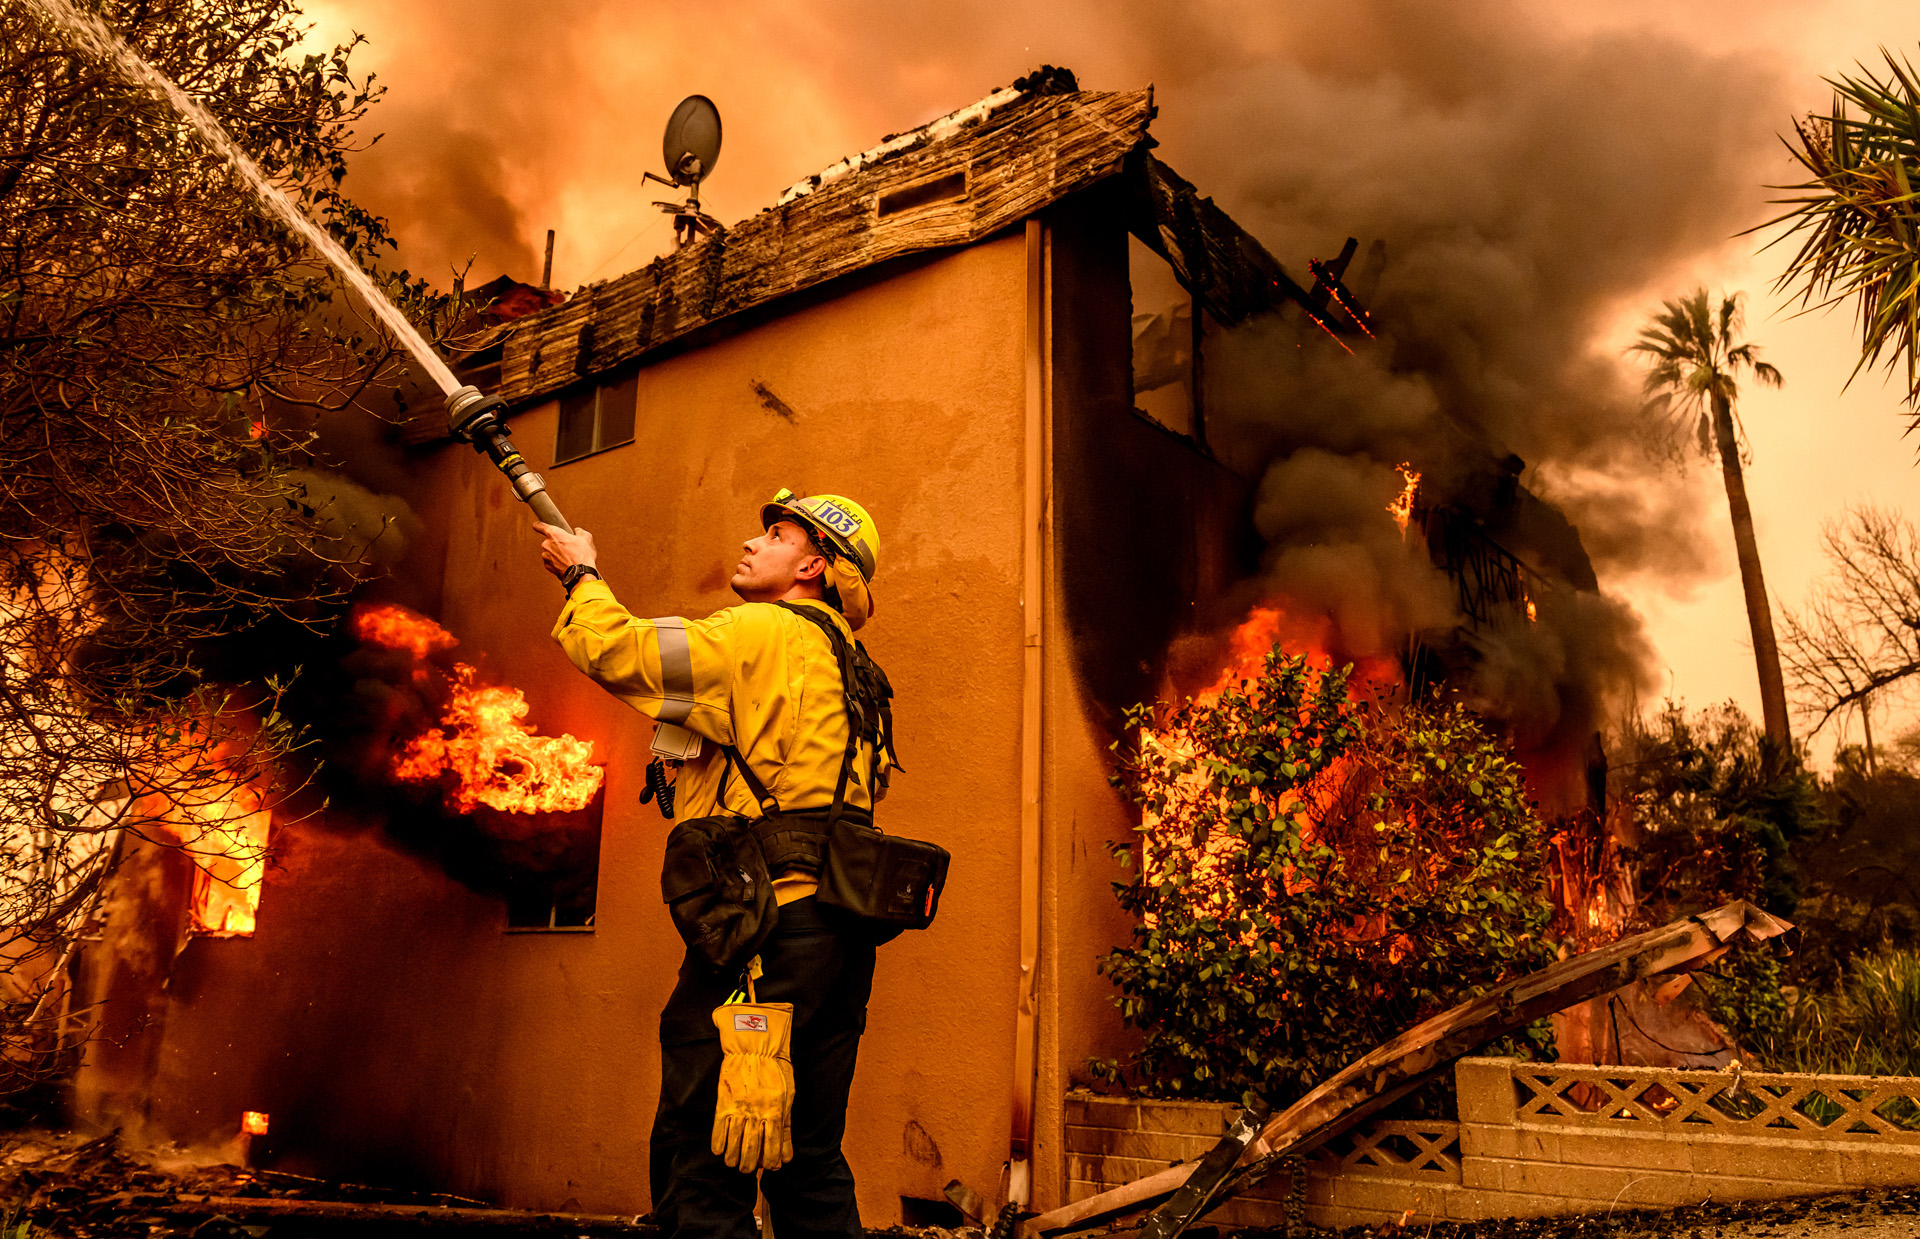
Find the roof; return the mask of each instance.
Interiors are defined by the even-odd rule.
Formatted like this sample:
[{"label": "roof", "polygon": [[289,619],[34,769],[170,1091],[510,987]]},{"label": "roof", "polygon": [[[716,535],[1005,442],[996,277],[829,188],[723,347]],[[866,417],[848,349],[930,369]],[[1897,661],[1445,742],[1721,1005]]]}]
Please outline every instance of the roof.
[{"label": "roof", "polygon": [[891,258],[976,242],[1120,170],[1129,153],[1151,142],[1146,132],[1154,111],[1151,88],[1136,91],[1048,93],[1010,88],[835,165],[787,190],[776,206],[617,279],[585,287],[565,303],[517,322],[504,344],[496,393],[515,405],[547,396],[586,376],[634,359],[712,323]]}]

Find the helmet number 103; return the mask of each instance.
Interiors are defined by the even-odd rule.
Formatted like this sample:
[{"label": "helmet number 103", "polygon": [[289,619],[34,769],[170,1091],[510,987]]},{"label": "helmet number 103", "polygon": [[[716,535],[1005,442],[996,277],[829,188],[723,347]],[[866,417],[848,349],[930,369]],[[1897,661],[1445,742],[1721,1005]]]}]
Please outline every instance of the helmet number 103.
[{"label": "helmet number 103", "polygon": [[856,519],[836,506],[829,503],[822,503],[815,509],[814,516],[833,531],[847,537],[851,537],[859,533],[860,525]]}]

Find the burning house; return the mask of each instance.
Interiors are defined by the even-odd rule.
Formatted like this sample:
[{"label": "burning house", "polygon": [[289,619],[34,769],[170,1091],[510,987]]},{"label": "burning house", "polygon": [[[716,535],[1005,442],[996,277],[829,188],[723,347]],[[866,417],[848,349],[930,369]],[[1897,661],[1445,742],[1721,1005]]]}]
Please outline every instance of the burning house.
[{"label": "burning house", "polygon": [[[1587,609],[1595,578],[1570,524],[1521,486],[1518,460],[1469,425],[1440,416],[1403,459],[1293,444],[1284,469],[1248,466],[1258,442],[1229,425],[1270,363],[1334,366],[1377,343],[1365,300],[1386,253],[1354,244],[1299,277],[1153,154],[1151,91],[1087,92],[1050,70],[797,183],[760,215],[509,324],[468,375],[512,404],[516,438],[578,525],[595,532],[610,585],[636,613],[701,615],[730,604],[727,569],[761,502],[781,487],[857,494],[887,529],[875,621],[862,635],[895,684],[901,774],[880,823],[945,845],[955,860],[938,922],[883,949],[845,1142],[869,1224],[939,1220],[948,1179],[991,1188],[1010,1159],[1030,1161],[1037,1207],[1069,1199],[1062,1096],[1091,1056],[1119,1053],[1125,1037],[1094,959],[1127,934],[1105,848],[1137,823],[1136,809],[1108,785],[1108,750],[1127,705],[1210,679],[1251,603],[1268,602],[1323,653],[1383,660],[1413,683],[1495,684],[1535,634]],[[561,599],[539,566],[526,513],[488,467],[428,414],[408,430],[418,510],[430,516],[395,589],[414,606],[357,611],[353,679],[436,703],[433,719],[367,758],[368,781],[391,791],[274,826],[271,863],[249,885],[258,924],[208,930],[190,859],[148,849],[121,866],[104,933],[79,972],[95,1035],[78,1082],[83,1118],[189,1144],[224,1143],[248,1123],[255,1156],[300,1173],[413,1181],[514,1206],[627,1214],[646,1210],[647,1139],[658,1076],[655,1026],[682,952],[657,888],[667,824],[642,792],[652,723],[573,673],[548,634]],[[1512,724],[1539,762],[1543,799],[1579,804],[1594,717],[1572,682],[1548,680]],[[410,813],[485,818],[479,834],[536,877],[502,888],[466,880],[460,865],[396,842]],[[442,797],[429,811],[407,784]]]}]

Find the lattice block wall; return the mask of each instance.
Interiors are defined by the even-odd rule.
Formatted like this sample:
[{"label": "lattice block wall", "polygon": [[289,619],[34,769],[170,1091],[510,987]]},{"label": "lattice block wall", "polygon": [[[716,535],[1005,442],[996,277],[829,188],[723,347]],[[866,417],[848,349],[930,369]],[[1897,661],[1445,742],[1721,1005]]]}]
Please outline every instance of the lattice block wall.
[{"label": "lattice block wall", "polygon": [[[1398,1221],[1410,1210],[1414,1220],[1574,1214],[1622,1208],[1826,1193],[1840,1188],[1920,1184],[1920,1079],[1762,1074],[1524,1063],[1502,1059],[1466,1059],[1455,1066],[1460,1102],[1459,1123],[1392,1120],[1363,1125],[1314,1152],[1299,1183],[1286,1171],[1208,1217],[1219,1226],[1281,1226],[1294,1215],[1328,1228]],[[1068,1098],[1067,1155],[1070,1199],[1078,1200],[1204,1154],[1225,1130],[1237,1107],[1218,1103],[1139,1101],[1080,1093]]]},{"label": "lattice block wall", "polygon": [[1540,1209],[1567,1213],[1579,1202],[1616,1197],[1623,1206],[1681,1204],[1706,1199],[1763,1198],[1829,1192],[1835,1189],[1920,1183],[1920,1079],[1832,1076],[1523,1063],[1496,1059],[1468,1059],[1458,1064],[1463,1187],[1535,1200]]},{"label": "lattice block wall", "polygon": [[[1454,1122],[1389,1120],[1365,1125],[1330,1142],[1306,1160],[1304,1182],[1297,1182],[1293,1171],[1284,1171],[1208,1216],[1215,1225],[1279,1227],[1295,1214],[1318,1226],[1335,1227],[1398,1219],[1407,1209],[1424,1210],[1433,1204],[1434,1189],[1457,1189],[1461,1181],[1459,1125]],[[1224,1132],[1239,1108],[1227,1103],[1144,1101],[1076,1093],[1068,1097],[1066,1138],[1070,1200],[1078,1200],[1205,1154]]]},{"label": "lattice block wall", "polygon": [[1521,1122],[1621,1130],[1650,1127],[1681,1135],[1743,1133],[1775,1138],[1810,1133],[1825,1139],[1920,1144],[1920,1081],[1908,1078],[1803,1075],[1742,1072],[1687,1072],[1642,1068],[1561,1066],[1515,1063],[1510,1070],[1516,1093],[1515,1118]]}]

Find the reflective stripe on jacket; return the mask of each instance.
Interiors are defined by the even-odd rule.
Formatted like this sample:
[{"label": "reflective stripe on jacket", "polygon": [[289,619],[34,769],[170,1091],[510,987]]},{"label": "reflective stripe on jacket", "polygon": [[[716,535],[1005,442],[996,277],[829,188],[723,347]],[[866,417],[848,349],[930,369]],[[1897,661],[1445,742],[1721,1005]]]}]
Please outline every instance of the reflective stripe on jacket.
[{"label": "reflective stripe on jacket", "polygon": [[[637,618],[621,605],[603,581],[589,577],[576,585],[552,633],[575,666],[625,703],[653,718],[674,721],[707,739],[699,757],[687,763],[678,780],[676,816],[682,820],[715,814],[725,760],[718,745],[733,743],[786,811],[830,806],[848,736],[841,674],[830,643],[812,624],[780,607],[761,603],[739,604],[699,620]],[[871,809],[868,782],[872,748],[863,742],[848,779],[847,804]],[[736,771],[725,778],[725,811],[758,818],[761,812]],[[828,616],[851,639],[846,621],[824,602],[802,601]]]}]

